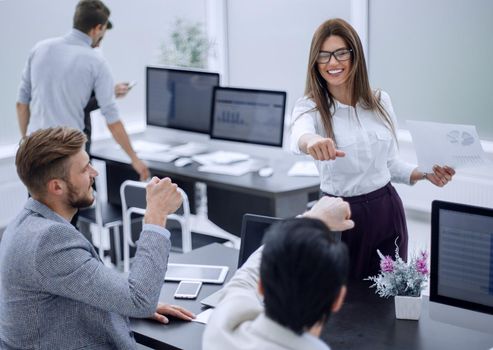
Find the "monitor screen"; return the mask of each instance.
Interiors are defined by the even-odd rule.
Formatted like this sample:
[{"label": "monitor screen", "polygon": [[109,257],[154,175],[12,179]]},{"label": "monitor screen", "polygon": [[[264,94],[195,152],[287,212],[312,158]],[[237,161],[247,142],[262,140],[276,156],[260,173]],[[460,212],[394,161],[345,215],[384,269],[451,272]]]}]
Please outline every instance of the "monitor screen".
[{"label": "monitor screen", "polygon": [[215,87],[214,93],[212,112],[211,138],[265,145],[282,147],[286,93],[279,91],[253,90],[247,89]]},{"label": "monitor screen", "polygon": [[493,315],[493,209],[484,208],[461,204],[438,201],[433,201],[432,206],[432,220],[430,301]]},{"label": "monitor screen", "polygon": [[238,268],[241,267],[251,254],[261,246],[265,234],[268,228],[274,223],[281,220],[280,218],[251,214],[245,214],[243,217],[241,232],[241,243],[238,262]]},{"label": "monitor screen", "polygon": [[157,67],[147,67],[146,78],[146,101],[147,125],[170,128],[201,133],[209,133],[210,127],[210,114],[213,91],[214,87],[219,85],[219,74],[207,72]]}]

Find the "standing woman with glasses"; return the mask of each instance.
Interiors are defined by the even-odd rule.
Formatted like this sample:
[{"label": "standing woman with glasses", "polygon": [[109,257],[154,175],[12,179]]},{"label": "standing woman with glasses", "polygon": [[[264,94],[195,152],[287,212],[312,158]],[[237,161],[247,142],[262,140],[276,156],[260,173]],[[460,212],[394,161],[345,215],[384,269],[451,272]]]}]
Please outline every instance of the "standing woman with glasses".
[{"label": "standing woman with glasses", "polygon": [[376,250],[380,250],[382,254],[393,256],[396,242],[402,259],[407,259],[408,234],[402,202],[390,181],[412,184],[425,179],[440,187],[451,181],[455,171],[449,167],[434,166],[433,173],[424,173],[417,170],[416,166],[401,161],[398,157],[395,114],[388,94],[382,91],[371,91],[361,42],[353,26],[341,19],[332,19],[323,23],[314,34],[310,49],[305,96],[297,101],[293,112],[292,125],[291,148],[296,154],[301,152],[311,155],[315,160],[320,174],[322,195],[342,197],[350,203],[355,228],[344,233],[341,238],[349,245],[351,261],[351,278],[362,278],[378,273],[380,260]]}]

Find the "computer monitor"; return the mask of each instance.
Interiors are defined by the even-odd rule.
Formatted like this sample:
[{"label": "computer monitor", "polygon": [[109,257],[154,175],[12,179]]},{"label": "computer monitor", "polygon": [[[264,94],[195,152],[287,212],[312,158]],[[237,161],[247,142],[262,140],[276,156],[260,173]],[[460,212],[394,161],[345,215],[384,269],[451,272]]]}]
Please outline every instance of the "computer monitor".
[{"label": "computer monitor", "polygon": [[210,72],[158,67],[147,67],[146,74],[146,105],[147,125],[176,129],[201,133],[209,133],[210,127],[210,114],[213,91],[214,87],[219,85],[219,74]]},{"label": "computer monitor", "polygon": [[233,88],[215,87],[212,108],[211,138],[218,139],[281,147],[282,147],[283,136],[286,93],[282,91],[274,91]]},{"label": "computer monitor", "polygon": [[440,201],[433,201],[432,206],[431,252],[430,303],[430,317],[437,320],[484,332],[493,333],[493,209]]},{"label": "computer monitor", "polygon": [[238,263],[238,268],[240,268],[250,255],[261,246],[265,234],[272,224],[281,220],[280,218],[251,214],[244,214],[241,229],[241,242]]}]

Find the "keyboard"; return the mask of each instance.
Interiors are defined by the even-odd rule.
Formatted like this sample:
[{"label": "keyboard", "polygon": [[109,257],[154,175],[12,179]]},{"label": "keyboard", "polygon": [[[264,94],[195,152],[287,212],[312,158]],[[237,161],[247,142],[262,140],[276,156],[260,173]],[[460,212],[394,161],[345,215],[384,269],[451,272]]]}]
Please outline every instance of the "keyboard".
[{"label": "keyboard", "polygon": [[207,147],[205,144],[193,142],[188,142],[188,143],[170,148],[169,152],[178,156],[183,156],[187,157],[195,155],[207,151]]},{"label": "keyboard", "polygon": [[150,152],[138,152],[137,154],[141,159],[146,160],[159,162],[168,163],[173,161],[179,157],[178,155],[170,153]]},{"label": "keyboard", "polygon": [[193,160],[194,160],[203,165],[220,164],[225,165],[247,160],[250,159],[250,156],[246,154],[236,152],[224,151],[215,151],[215,152],[204,154],[193,156]]},{"label": "keyboard", "polygon": [[132,142],[133,147],[136,153],[137,152],[149,153],[152,152],[160,152],[167,151],[170,147],[170,145],[161,143],[145,141],[146,140],[137,140]]}]

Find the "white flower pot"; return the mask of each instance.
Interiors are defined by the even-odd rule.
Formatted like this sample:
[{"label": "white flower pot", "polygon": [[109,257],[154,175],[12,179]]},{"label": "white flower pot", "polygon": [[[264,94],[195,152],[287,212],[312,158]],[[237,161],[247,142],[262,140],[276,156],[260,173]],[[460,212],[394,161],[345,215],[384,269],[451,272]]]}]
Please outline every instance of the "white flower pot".
[{"label": "white flower pot", "polygon": [[398,319],[419,320],[421,312],[422,302],[422,296],[417,297],[405,296],[394,296],[395,303],[395,307],[396,317]]}]

